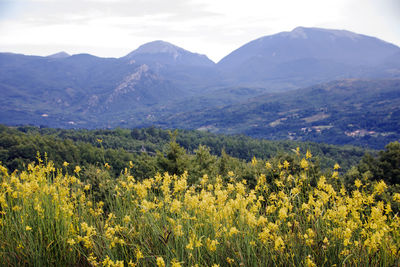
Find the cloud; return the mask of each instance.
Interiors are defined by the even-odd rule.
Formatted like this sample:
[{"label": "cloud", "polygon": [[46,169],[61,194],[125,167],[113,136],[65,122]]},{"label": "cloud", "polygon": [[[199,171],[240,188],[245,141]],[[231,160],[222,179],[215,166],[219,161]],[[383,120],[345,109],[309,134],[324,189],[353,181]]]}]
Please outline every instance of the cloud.
[{"label": "cloud", "polygon": [[[400,5],[398,0],[367,1],[363,0],[301,0],[284,0],[276,1],[254,0],[241,1],[235,0],[0,0],[0,51],[14,47],[23,50],[24,45],[30,53],[60,47],[68,52],[87,52],[102,56],[120,56],[146,42],[158,39],[162,39],[192,51],[206,54],[215,60],[219,59],[248,41],[267,35],[291,30],[297,26],[334,28],[345,29],[376,36],[400,44],[399,10]],[[39,49],[42,44],[43,49]]]},{"label": "cloud", "polygon": [[22,16],[24,20],[32,24],[41,25],[46,24],[85,23],[95,19],[114,17],[128,17],[133,18],[162,15],[169,15],[171,20],[181,20],[179,21],[191,20],[218,15],[213,12],[204,10],[203,5],[199,3],[195,3],[189,0],[176,0],[172,1],[158,0],[135,0],[131,1],[119,0],[61,0],[54,1],[46,0],[30,0],[26,1],[20,0],[16,0],[15,5],[23,5],[19,19],[20,20]]}]

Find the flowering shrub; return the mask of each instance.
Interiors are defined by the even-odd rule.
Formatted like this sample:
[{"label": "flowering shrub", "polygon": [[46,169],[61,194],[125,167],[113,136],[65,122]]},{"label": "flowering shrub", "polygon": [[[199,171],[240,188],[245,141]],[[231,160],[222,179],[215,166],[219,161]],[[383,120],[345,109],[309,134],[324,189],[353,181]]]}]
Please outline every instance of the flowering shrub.
[{"label": "flowering shrub", "polygon": [[[349,191],[342,185],[337,164],[329,175],[314,177],[312,155],[308,152],[304,158],[297,153],[298,168],[293,169],[287,161],[277,163],[259,162],[255,157],[250,164],[257,172],[263,166],[255,185],[251,185],[231,171],[225,176],[218,175],[214,177],[203,176],[198,183],[190,184],[186,172],[179,176],[165,173],[138,182],[130,172],[130,163],[118,179],[102,181],[94,186],[80,178],[81,167],[76,166],[72,175],[65,169],[55,169],[52,163],[45,164],[39,159],[38,165],[30,164],[25,171],[9,174],[5,167],[0,167],[0,263],[12,266],[26,265],[141,266],[252,266],[287,265],[298,266],[345,265],[375,265],[394,266],[400,264],[400,218],[391,210],[391,204],[382,200],[387,187],[384,182],[355,181],[354,190]],[[392,195],[392,202],[400,202],[399,192]],[[109,165],[98,169],[98,173],[109,171]]]}]

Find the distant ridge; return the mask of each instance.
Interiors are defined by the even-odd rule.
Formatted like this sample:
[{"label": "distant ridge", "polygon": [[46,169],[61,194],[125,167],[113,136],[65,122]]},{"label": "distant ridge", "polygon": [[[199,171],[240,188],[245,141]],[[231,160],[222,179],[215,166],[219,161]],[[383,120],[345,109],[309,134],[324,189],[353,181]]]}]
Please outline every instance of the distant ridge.
[{"label": "distant ridge", "polygon": [[65,58],[70,57],[71,55],[63,51],[47,56],[49,58],[56,58],[54,59]]}]

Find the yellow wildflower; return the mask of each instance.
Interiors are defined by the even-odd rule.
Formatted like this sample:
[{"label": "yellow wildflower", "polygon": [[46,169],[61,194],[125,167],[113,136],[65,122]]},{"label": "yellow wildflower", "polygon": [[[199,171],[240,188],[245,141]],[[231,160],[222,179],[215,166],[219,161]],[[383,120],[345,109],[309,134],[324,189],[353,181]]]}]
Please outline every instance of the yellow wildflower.
[{"label": "yellow wildflower", "polygon": [[278,213],[279,219],[282,220],[286,219],[288,217],[287,213],[287,209],[288,208],[284,207],[280,209]]},{"label": "yellow wildflower", "polygon": [[20,206],[16,205],[11,209],[14,211],[19,211],[23,208]]},{"label": "yellow wildflower", "polygon": [[171,204],[170,210],[172,213],[176,212],[174,213],[178,213],[181,208],[181,204],[182,204],[179,200],[175,199],[174,199]]},{"label": "yellow wildflower", "polygon": [[99,262],[98,264],[97,259],[94,255],[92,251],[87,259],[90,264],[94,266],[98,266]]},{"label": "yellow wildflower", "polygon": [[128,215],[127,215],[123,218],[123,222],[125,223],[129,223],[131,220],[130,216]]},{"label": "yellow wildflower", "polygon": [[393,196],[393,200],[400,203],[400,193],[395,193]]},{"label": "yellow wildflower", "polygon": [[355,182],[354,181],[356,187],[359,188],[361,185],[362,187],[362,182],[358,179],[356,179]]},{"label": "yellow wildflower", "polygon": [[305,261],[305,265],[308,267],[316,267],[316,265],[311,258],[311,255],[308,255]]},{"label": "yellow wildflower", "polygon": [[235,260],[229,257],[227,257],[226,260],[228,263],[229,264],[231,265],[232,264],[236,261]]},{"label": "yellow wildflower", "polygon": [[161,257],[157,257],[156,262],[157,266],[160,267],[165,267],[165,263],[163,258]]},{"label": "yellow wildflower", "polygon": [[252,158],[251,164],[253,167],[256,166],[257,162],[258,162],[255,156]]},{"label": "yellow wildflower", "polygon": [[374,188],[374,192],[379,195],[383,193],[386,189],[387,187],[386,183],[382,180],[380,182],[376,184]]},{"label": "yellow wildflower", "polygon": [[229,236],[235,235],[235,234],[239,233],[239,230],[235,227],[231,227],[229,232]]},{"label": "yellow wildflower", "polygon": [[308,169],[309,165],[307,160],[303,158],[300,163],[300,167],[306,170]]},{"label": "yellow wildflower", "polygon": [[267,162],[265,164],[265,168],[269,170],[269,169],[273,168],[272,167],[271,163]]},{"label": "yellow wildflower", "polygon": [[144,258],[144,257],[140,249],[137,249],[136,252],[136,259],[137,263],[140,259]]},{"label": "yellow wildflower", "polygon": [[290,164],[286,159],[283,164],[284,168],[287,169],[289,168]]},{"label": "yellow wildflower", "polygon": [[279,236],[275,239],[274,246],[275,250],[281,252],[283,251],[285,247],[283,239]]},{"label": "yellow wildflower", "polygon": [[193,246],[193,242],[191,239],[187,245],[186,244],[186,249],[191,250],[195,249],[194,248]]},{"label": "yellow wildflower", "polygon": [[219,243],[217,240],[212,240],[208,239],[207,242],[207,249],[212,252],[216,251],[216,248]]},{"label": "yellow wildflower", "polygon": [[74,172],[78,174],[79,174],[80,170],[81,172],[81,167],[80,166],[76,166]]},{"label": "yellow wildflower", "polygon": [[176,260],[178,259],[173,259],[171,262],[171,267],[181,267],[182,266],[181,263]]}]

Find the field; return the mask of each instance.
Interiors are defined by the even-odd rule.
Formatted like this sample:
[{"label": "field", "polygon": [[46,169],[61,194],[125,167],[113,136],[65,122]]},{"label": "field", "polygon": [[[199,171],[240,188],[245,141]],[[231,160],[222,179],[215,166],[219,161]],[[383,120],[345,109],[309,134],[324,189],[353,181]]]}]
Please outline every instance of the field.
[{"label": "field", "polygon": [[69,163],[65,161],[62,168],[56,169],[51,161],[38,155],[36,163],[31,163],[24,170],[11,172],[1,166],[0,183],[0,262],[5,266],[219,266],[398,266],[400,262],[400,219],[398,215],[399,193],[391,192],[384,181],[370,181],[368,176],[357,179],[349,186],[344,186],[344,179],[339,173],[340,167],[337,163],[329,173],[321,175],[316,171],[314,159],[310,152],[296,150],[295,161],[265,161],[254,158],[249,164],[258,179],[253,184],[231,172],[213,176],[204,175],[194,182],[188,180],[188,172],[178,175],[159,173],[151,178],[136,180],[132,162],[127,162],[118,179],[112,179],[109,172],[112,167],[107,163],[86,168],[92,175],[81,178],[81,166],[73,166],[74,172],[68,174]]}]

